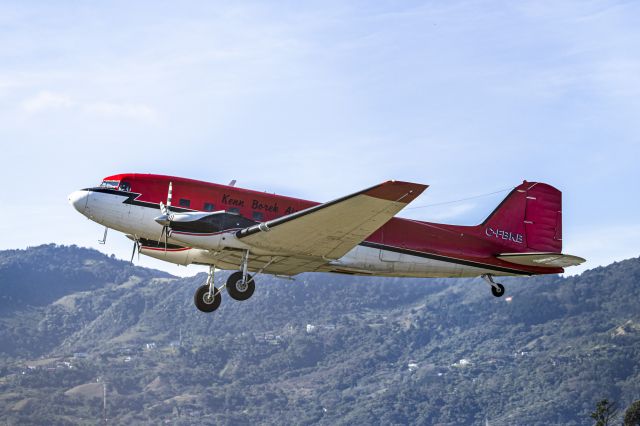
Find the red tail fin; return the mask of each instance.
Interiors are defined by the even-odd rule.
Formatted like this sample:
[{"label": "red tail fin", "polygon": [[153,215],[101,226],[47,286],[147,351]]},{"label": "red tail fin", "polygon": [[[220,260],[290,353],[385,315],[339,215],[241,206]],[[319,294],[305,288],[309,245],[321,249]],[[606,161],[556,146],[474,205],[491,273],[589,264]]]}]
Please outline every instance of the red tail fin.
[{"label": "red tail fin", "polygon": [[521,185],[515,188],[478,228],[478,231],[483,233],[486,238],[494,240],[505,246],[505,251],[520,252],[550,252],[561,253],[562,246],[561,192],[548,184],[524,181]]}]

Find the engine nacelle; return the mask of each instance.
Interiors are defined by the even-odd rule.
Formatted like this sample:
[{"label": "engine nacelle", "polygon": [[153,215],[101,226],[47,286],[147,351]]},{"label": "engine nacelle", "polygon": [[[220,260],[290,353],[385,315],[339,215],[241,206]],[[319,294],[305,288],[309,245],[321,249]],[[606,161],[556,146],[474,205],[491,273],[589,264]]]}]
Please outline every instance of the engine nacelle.
[{"label": "engine nacelle", "polygon": [[250,248],[249,246],[243,243],[237,238],[235,234],[237,230],[232,230],[221,232],[207,234],[203,233],[195,233],[179,231],[172,229],[169,232],[169,237],[173,240],[177,241],[187,246],[197,248],[216,251],[228,248],[233,248],[245,250]]},{"label": "engine nacelle", "polygon": [[169,238],[173,241],[186,246],[215,251],[227,248],[248,249],[247,245],[240,242],[235,234],[238,230],[250,227],[258,223],[235,213],[219,211],[217,212],[185,212],[164,214],[155,218],[155,221],[167,229]]}]

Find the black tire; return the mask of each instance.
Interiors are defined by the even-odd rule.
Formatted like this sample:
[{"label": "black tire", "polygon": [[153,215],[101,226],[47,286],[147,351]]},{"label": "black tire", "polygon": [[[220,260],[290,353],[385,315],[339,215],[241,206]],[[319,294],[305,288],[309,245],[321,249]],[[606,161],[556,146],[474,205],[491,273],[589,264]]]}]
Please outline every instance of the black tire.
[{"label": "black tire", "polygon": [[242,285],[242,279],[243,275],[241,271],[232,273],[227,280],[226,288],[229,296],[235,300],[242,301],[249,299],[253,294],[255,290],[255,282],[250,275],[247,275],[248,284],[245,286]]},{"label": "black tire", "polygon": [[498,283],[496,283],[497,288],[492,285],[491,287],[491,291],[494,297],[500,297],[504,295],[505,291],[505,289],[503,285]]},{"label": "black tire", "polygon": [[194,302],[198,310],[208,313],[215,311],[219,307],[221,303],[221,295],[218,289],[214,287],[214,295],[213,300],[209,300],[209,286],[205,284],[197,289],[194,295]]}]

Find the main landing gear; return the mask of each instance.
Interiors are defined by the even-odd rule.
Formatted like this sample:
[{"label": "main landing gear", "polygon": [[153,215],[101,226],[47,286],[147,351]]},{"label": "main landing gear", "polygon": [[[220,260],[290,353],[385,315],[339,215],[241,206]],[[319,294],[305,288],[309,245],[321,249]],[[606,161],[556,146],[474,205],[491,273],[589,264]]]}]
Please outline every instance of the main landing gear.
[{"label": "main landing gear", "polygon": [[481,276],[491,287],[491,291],[494,297],[500,297],[504,295],[505,291],[505,289],[503,285],[499,283],[494,282],[493,279],[493,275],[489,274],[484,274]]},{"label": "main landing gear", "polygon": [[[214,312],[220,305],[222,288],[226,288],[227,292],[232,299],[242,301],[249,299],[253,294],[255,290],[255,283],[254,276],[248,275],[248,267],[249,253],[247,250],[243,257],[242,263],[240,271],[235,272],[229,276],[225,284],[219,289],[214,286],[214,278],[215,266],[211,265],[209,269],[209,273],[206,284],[198,288],[194,296],[194,301],[197,308],[203,312]],[[270,262],[255,275],[257,275],[268,266]]]},{"label": "main landing gear", "polygon": [[199,310],[203,312],[213,312],[221,305],[221,299],[220,290],[214,286],[214,278],[215,266],[211,265],[209,269],[209,272],[206,284],[199,287],[194,294],[194,303]]},{"label": "main landing gear", "polygon": [[226,290],[230,297],[238,301],[243,301],[249,299],[253,294],[255,290],[255,283],[252,276],[248,275],[245,278],[242,271],[237,271],[229,276],[226,283]]},{"label": "main landing gear", "polygon": [[248,274],[248,270],[249,251],[246,251],[242,261],[242,267],[241,271],[236,272],[230,275],[226,283],[226,288],[227,292],[233,300],[243,301],[249,299],[255,291],[255,283],[253,277]]}]

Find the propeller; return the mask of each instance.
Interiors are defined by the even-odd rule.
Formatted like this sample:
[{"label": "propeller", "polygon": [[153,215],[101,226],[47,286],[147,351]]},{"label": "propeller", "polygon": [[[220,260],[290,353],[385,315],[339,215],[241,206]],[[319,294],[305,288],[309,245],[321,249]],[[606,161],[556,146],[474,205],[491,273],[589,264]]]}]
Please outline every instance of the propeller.
[{"label": "propeller", "polygon": [[162,225],[162,230],[158,241],[163,241],[164,237],[164,249],[165,253],[167,250],[169,231],[169,226],[173,215],[171,214],[170,210],[172,198],[172,182],[169,182],[169,185],[167,197],[167,203],[166,205],[160,202],[160,210],[162,215],[154,220]]},{"label": "propeller", "polygon": [[[167,249],[168,240],[169,228],[168,230],[169,226],[167,223],[167,225],[163,225],[161,233],[159,239],[159,241],[164,241],[164,250],[166,253]],[[167,222],[169,222],[168,219]]]},{"label": "propeller", "polygon": [[134,240],[133,248],[131,256],[130,264],[131,262],[133,265],[133,260],[137,250],[138,257],[138,261],[139,261],[141,246],[140,241],[136,238],[134,236],[133,242]]}]

